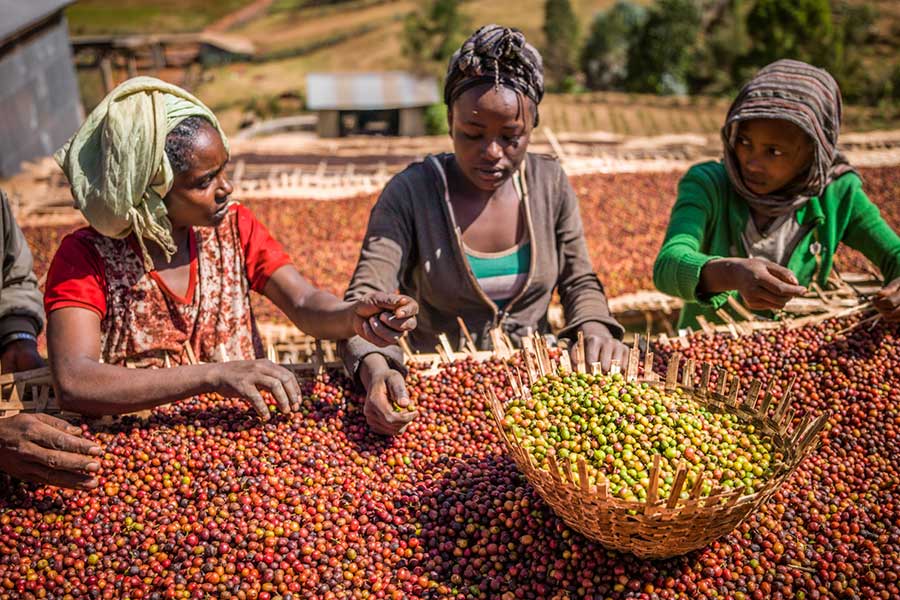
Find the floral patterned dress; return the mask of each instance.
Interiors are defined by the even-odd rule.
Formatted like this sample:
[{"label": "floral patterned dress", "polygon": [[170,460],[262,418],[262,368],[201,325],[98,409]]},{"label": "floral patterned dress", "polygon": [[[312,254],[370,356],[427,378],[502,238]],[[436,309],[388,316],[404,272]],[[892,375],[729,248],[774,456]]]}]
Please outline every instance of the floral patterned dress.
[{"label": "floral patterned dress", "polygon": [[261,292],[269,278],[277,269],[291,262],[290,258],[247,208],[235,205],[217,227],[193,227],[190,238],[190,277],[187,293],[182,298],[171,291],[156,271],[146,272],[140,249],[133,236],[122,239],[109,238],[88,227],[79,230],[64,238],[53,260],[47,279],[45,306],[47,313],[67,307],[81,307],[97,313],[101,319],[101,359],[108,364],[142,367],[188,364],[193,361],[249,360],[263,356],[263,349],[250,305],[250,290]]}]

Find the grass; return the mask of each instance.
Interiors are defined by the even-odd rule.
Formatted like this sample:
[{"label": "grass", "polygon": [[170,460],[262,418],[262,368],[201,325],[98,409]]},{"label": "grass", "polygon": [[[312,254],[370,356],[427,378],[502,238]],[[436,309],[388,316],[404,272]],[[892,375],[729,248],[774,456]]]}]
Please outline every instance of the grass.
[{"label": "grass", "polygon": [[66,9],[71,35],[179,32],[197,31],[225,15],[251,2],[249,0],[161,0],[80,0]]},{"label": "grass", "polygon": [[[480,1],[468,2],[463,5],[463,11],[469,19],[473,30],[482,25],[492,23],[500,25],[515,27],[522,30],[529,42],[541,49],[545,42],[542,30],[544,17],[544,0],[517,0],[513,2],[490,2]],[[596,13],[612,6],[616,0],[572,0],[572,7],[579,19],[582,37],[587,34]],[[651,0],[636,0],[636,4],[648,4]]]},{"label": "grass", "polygon": [[[301,49],[317,39],[326,38],[367,25],[401,18],[417,7],[418,3],[407,0],[358,0],[336,5],[316,7],[307,6],[299,0],[280,0],[273,5],[265,16],[234,30],[234,33],[245,36],[256,44],[261,53],[282,53],[295,48]],[[466,2],[461,6],[472,30],[484,24],[495,23],[516,27],[523,30],[529,40],[540,47],[544,43],[542,31],[544,0],[521,0],[512,11],[508,2]],[[614,0],[578,0],[574,3],[576,11],[583,22],[589,22],[595,13],[611,5]]]},{"label": "grass", "polygon": [[[248,64],[222,66],[208,71],[206,81],[195,90],[219,115],[226,127],[236,127],[245,108],[255,99],[290,91],[304,92],[306,74],[313,71],[356,71],[406,69],[411,66],[402,54],[402,21],[397,19],[415,8],[416,3],[404,0],[359,0],[336,7],[307,8],[299,5],[298,0],[279,0],[270,9],[268,14],[235,30],[236,34],[243,35],[252,40],[262,52],[284,53],[368,24],[378,24],[376,29],[307,54]],[[493,22],[520,28],[538,46],[542,45],[543,0],[520,0],[513,11],[505,2],[466,2],[462,9],[470,19],[471,28]],[[583,21],[588,21],[598,11],[610,6],[614,0],[576,0],[574,7]]]},{"label": "grass", "polygon": [[[557,131],[587,131],[598,128],[625,135],[657,135],[673,133],[702,133],[713,134],[719,132],[732,99],[708,96],[693,96],[686,98],[607,92],[598,93],[569,95],[561,94],[548,94],[541,106],[542,123]],[[889,105],[874,107],[845,105],[842,131],[868,131],[882,129],[897,129],[900,125],[900,105]],[[598,121],[596,112],[599,108],[605,108],[608,118],[594,126]]]},{"label": "grass", "polygon": [[[218,66],[205,72],[202,82],[193,90],[216,111],[228,131],[235,131],[243,115],[252,104],[264,104],[286,92],[305,94],[306,74],[316,71],[380,71],[411,68],[402,54],[402,17],[420,3],[409,0],[352,0],[338,5],[310,6],[306,0],[277,0],[264,15],[231,31],[254,41],[261,55],[273,57],[259,62]],[[621,134],[644,135],[683,132],[714,133],[719,128],[731,98],[694,97],[680,98],[603,93],[575,95],[548,95],[541,109],[543,123],[557,131],[607,130]],[[72,32],[176,31],[199,29],[250,0],[221,0],[215,3],[203,0],[81,0],[68,10]],[[490,2],[471,0],[461,5],[472,29],[490,22],[521,28],[530,42],[540,48],[544,45],[542,30],[544,0],[525,0]],[[884,42],[900,39],[900,5],[893,0],[875,0],[880,14],[877,25],[879,43],[866,51],[879,56],[879,63],[897,63],[895,47]],[[845,130],[866,130],[898,127],[900,107],[867,108],[848,106],[845,111]],[[596,13],[611,6],[615,0],[571,0],[580,20],[582,36],[586,34]],[[644,5],[653,0],[637,0]]]},{"label": "grass", "polygon": [[394,1],[385,2],[353,2],[341,12],[336,11],[334,6],[330,11],[314,8],[290,11],[286,10],[274,11],[239,28],[235,29],[233,33],[247,37],[255,44],[259,53],[283,52],[295,48],[301,48],[317,40],[340,35],[345,32],[352,32],[363,26],[386,22],[404,15],[415,7],[414,1]]},{"label": "grass", "polygon": [[306,73],[321,71],[377,71],[403,69],[407,66],[400,52],[400,35],[402,31],[402,23],[393,21],[378,29],[324,49],[306,55],[258,63],[228,65],[210,70],[207,74],[207,80],[194,91],[216,112],[226,129],[233,131],[240,119],[245,107],[255,98],[274,96],[286,91],[305,93]]},{"label": "grass", "polygon": [[555,131],[580,131],[603,130],[626,135],[654,135],[685,132],[710,133],[717,131],[728,107],[729,100],[705,97],[692,99],[609,92],[585,94],[548,94],[541,106],[542,123]]}]

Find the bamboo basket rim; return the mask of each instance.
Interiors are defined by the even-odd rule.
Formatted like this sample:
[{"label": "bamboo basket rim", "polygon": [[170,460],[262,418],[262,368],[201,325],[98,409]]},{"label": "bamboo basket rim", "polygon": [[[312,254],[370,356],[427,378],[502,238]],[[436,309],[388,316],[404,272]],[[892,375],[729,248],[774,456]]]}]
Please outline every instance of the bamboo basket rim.
[{"label": "bamboo basket rim", "polygon": [[[492,350],[478,350],[462,318],[457,318],[463,337],[462,349],[454,351],[446,334],[439,334],[435,353],[413,353],[404,337],[399,340],[406,364],[416,364],[420,366],[419,373],[425,376],[435,375],[442,366],[452,364],[461,358],[479,362],[494,359],[506,360],[518,353],[533,354],[535,344],[546,342],[535,332],[531,338],[523,338],[523,348],[515,348],[512,342],[499,327],[489,331],[493,346]],[[25,411],[38,412],[49,409],[61,411],[55,403],[52,376],[49,366],[33,370],[0,374],[0,417]],[[325,370],[340,370],[345,367],[340,360],[327,360],[322,340],[313,340],[314,351],[309,362],[277,362],[274,352],[274,346],[270,344],[267,353],[270,359],[291,371],[297,376],[321,373]],[[805,323],[855,314],[870,308],[870,303],[848,309],[801,319]],[[654,338],[646,335],[648,351],[644,367],[646,373],[651,371],[652,354],[649,350],[651,342],[666,346],[674,341],[663,333]],[[675,339],[685,348],[689,347],[691,337],[700,333],[687,330]],[[191,346],[185,343],[188,364],[199,364]],[[737,330],[729,324],[704,333],[708,334],[730,329],[733,335]],[[32,400],[22,401],[29,386],[35,388]],[[769,322],[753,322],[753,327],[770,328]],[[225,361],[229,360],[224,348],[220,346],[219,355]],[[633,346],[637,347],[641,337],[636,333]],[[578,343],[583,344],[583,337],[579,332]],[[742,328],[741,334],[753,332]],[[2,392],[6,389],[10,390],[9,396]],[[784,327],[786,322],[778,322],[780,327]],[[80,415],[70,413],[74,418]]]},{"label": "bamboo basket rim", "polygon": [[[87,419],[93,421],[111,421],[128,416],[145,417],[150,414],[150,410],[99,418],[86,417],[77,413],[62,410],[57,404],[51,368],[46,366],[36,369],[0,374],[0,418],[12,416],[21,412],[35,413],[44,412],[66,419]],[[283,362],[273,361],[292,372],[298,377],[320,374],[325,371],[337,371],[345,369],[342,361],[326,360],[326,354],[323,348],[322,340],[313,340],[314,352],[310,360],[305,362]],[[434,372],[445,364],[449,364],[458,358],[458,353],[451,352],[449,357],[445,352],[429,354],[410,354],[406,357],[407,363],[414,362],[421,365],[430,365],[427,370],[422,370],[426,375]],[[494,356],[494,351],[473,351],[465,354],[479,361],[488,360]],[[200,364],[190,346],[185,344],[187,364]],[[220,358],[227,362],[228,356],[223,347],[219,347],[218,351]],[[127,362],[125,367],[134,368],[133,363]],[[168,362],[162,368],[172,368]],[[268,354],[273,358],[271,345]]]},{"label": "bamboo basket rim", "polygon": [[[779,398],[773,395],[777,377],[771,378],[765,388],[759,379],[753,380],[740,399],[740,382],[736,376],[728,377],[727,371],[719,368],[716,387],[710,390],[709,383],[713,368],[707,362],[699,365],[700,385],[694,385],[697,363],[689,359],[681,365],[682,353],[673,353],[664,379],[647,369],[648,377],[638,378],[639,342],[637,338],[630,351],[624,376],[626,380],[660,387],[667,391],[684,394],[708,409],[735,415],[744,423],[751,423],[772,441],[776,453],[783,455],[773,466],[773,471],[759,487],[748,493],[743,486],[724,488],[713,481],[701,470],[686,498],[682,498],[688,471],[685,461],[679,463],[672,488],[666,498],[659,495],[660,455],[656,453],[652,460],[647,498],[643,500],[626,500],[610,495],[608,482],[600,470],[589,466],[582,455],[574,462],[548,454],[546,466],[537,464],[532,456],[506,428],[504,407],[492,386],[486,388],[492,416],[500,437],[508,453],[531,484],[558,515],[572,527],[606,545],[647,558],[659,558],[681,554],[703,546],[727,531],[708,539],[699,534],[694,541],[672,551],[644,546],[640,535],[629,536],[630,543],[606,539],[603,533],[585,525],[587,506],[615,521],[619,519],[627,530],[634,515],[640,515],[645,524],[658,525],[660,529],[671,528],[678,523],[722,513],[731,518],[718,525],[730,531],[773,494],[817,445],[828,414],[806,414],[799,423],[791,427],[795,411],[790,407],[796,376],[792,377]],[[576,363],[573,369],[566,353],[561,354],[559,362],[551,360],[544,341],[536,338],[523,349],[529,385],[547,374],[565,375],[587,373],[582,338],[575,350]],[[530,392],[518,369],[507,367],[507,375],[516,398],[527,398]],[[713,487],[709,494],[701,494],[706,481]],[[652,353],[647,353],[644,366],[652,365]],[[569,499],[569,506],[561,506],[560,498]],[[597,372],[596,363],[591,370]]]},{"label": "bamboo basket rim", "polygon": [[[700,314],[696,319],[701,328],[697,332],[691,328],[680,329],[677,336],[670,336],[665,333],[659,333],[654,340],[657,344],[664,346],[676,345],[687,349],[690,345],[692,337],[699,336],[712,336],[718,334],[728,334],[735,339],[766,331],[791,331],[805,326],[818,324],[828,320],[844,318],[856,315],[863,315],[874,310],[873,304],[869,301],[862,301],[851,307],[839,307],[829,311],[801,317],[778,320],[767,320],[755,317],[751,320],[738,320],[721,308],[715,312],[724,324],[712,324]],[[837,333],[844,334],[857,326],[851,326]],[[734,305],[738,302],[731,297],[728,305]],[[866,318],[865,323],[877,319],[877,315],[872,318]]]},{"label": "bamboo basket rim", "polygon": [[[795,413],[790,404],[795,376],[777,401],[773,394],[776,378],[771,378],[764,390],[760,380],[754,380],[747,388],[742,401],[738,401],[740,387],[737,376],[727,380],[725,371],[720,369],[716,389],[708,389],[712,368],[708,363],[699,365],[700,387],[693,385],[697,364],[690,360],[685,361],[680,379],[681,352],[673,352],[664,380],[652,371],[652,354],[649,344],[644,359],[644,371],[648,376],[639,380],[640,336],[636,334],[624,371],[624,378],[684,392],[708,408],[731,413],[745,421],[749,420],[770,434],[783,456],[778,470],[760,487],[750,494],[743,494],[743,487],[731,489],[713,488],[710,494],[702,495],[703,472],[698,476],[686,499],[680,498],[687,475],[686,465],[681,464],[668,497],[662,498],[658,493],[660,458],[657,454],[652,464],[650,491],[645,501],[629,501],[608,495],[608,482],[596,478],[603,474],[594,469],[596,483],[590,484],[587,466],[583,458],[573,466],[569,460],[550,459],[551,470],[538,467],[529,453],[507,434],[503,420],[504,410],[492,387],[484,388],[494,422],[506,450],[528,481],[563,520],[578,531],[610,547],[631,552],[642,558],[662,558],[689,552],[732,530],[780,487],[818,443],[827,415],[805,415],[799,424],[789,430]],[[546,342],[540,335],[523,338],[523,349],[514,350],[510,341],[500,330],[491,331],[494,351],[476,351],[469,336],[464,350],[465,358],[478,361],[494,358],[507,359],[516,354],[522,357],[531,382],[537,374],[557,373],[560,369],[573,373],[586,373],[584,338],[580,332],[573,353],[574,367],[567,351],[560,352],[559,362],[551,360]],[[0,415],[53,410],[52,377],[49,367],[30,371],[0,375],[0,391],[10,388],[10,397],[0,397]],[[319,374],[327,369],[342,368],[342,362],[326,361],[319,343],[312,360],[305,363],[288,363],[283,365],[297,375]],[[408,355],[407,359],[431,364],[431,370],[455,362],[458,357],[443,334],[435,355]],[[612,532],[626,541],[617,538],[607,539],[595,528],[578,521],[591,511],[603,513]],[[523,395],[526,391],[518,366],[511,368],[507,361],[506,366],[509,382],[516,394]],[[579,511],[574,517],[549,495],[562,493],[567,501],[574,499]],[[705,537],[687,543],[676,536],[674,543],[666,537],[682,533],[688,525],[687,532],[700,530]],[[101,424],[129,416],[146,417],[150,411],[100,419]],[[661,551],[657,546],[664,537],[671,545]],[[79,414],[59,412],[60,417],[84,418]],[[34,387],[31,399],[25,399],[26,386]],[[591,365],[593,372],[599,370],[599,362]]]}]

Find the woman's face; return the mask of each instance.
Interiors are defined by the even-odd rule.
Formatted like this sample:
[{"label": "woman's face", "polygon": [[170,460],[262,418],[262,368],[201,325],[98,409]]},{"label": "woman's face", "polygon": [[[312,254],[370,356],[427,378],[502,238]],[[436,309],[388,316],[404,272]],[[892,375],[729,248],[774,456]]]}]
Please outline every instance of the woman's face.
[{"label": "woman's face", "polygon": [[492,84],[485,84],[466,91],[453,104],[449,115],[450,133],[453,143],[456,162],[465,177],[477,188],[484,191],[495,191],[518,169],[526,153],[534,123],[534,109],[532,101],[519,96],[512,90],[503,86],[497,88]]},{"label": "woman's face", "polygon": [[790,121],[775,119],[753,119],[739,123],[735,144],[735,152],[742,178],[746,186],[753,192],[761,195],[770,194],[785,187],[809,168],[813,157],[813,147],[811,141],[804,131]]},{"label": "woman's face", "polygon": [[218,131],[210,124],[204,122],[197,131],[187,157],[188,169],[175,175],[173,186],[164,199],[168,211],[168,215],[174,227],[205,226],[214,226],[219,224],[227,214],[229,197],[234,189],[225,173],[225,168],[229,157]]}]

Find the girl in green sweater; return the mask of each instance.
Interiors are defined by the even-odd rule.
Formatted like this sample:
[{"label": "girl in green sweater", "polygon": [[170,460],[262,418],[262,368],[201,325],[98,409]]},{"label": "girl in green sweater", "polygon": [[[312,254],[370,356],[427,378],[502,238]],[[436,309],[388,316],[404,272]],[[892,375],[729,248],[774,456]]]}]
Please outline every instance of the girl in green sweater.
[{"label": "girl in green sweater", "polygon": [[719,321],[715,311],[726,306],[729,295],[737,294],[749,309],[760,312],[781,309],[792,298],[803,294],[813,280],[824,287],[830,273],[838,245],[842,242],[860,251],[879,268],[887,285],[873,297],[874,305],[887,321],[900,321],[900,238],[882,218],[878,209],[864,194],[860,177],[836,148],[841,116],[841,96],[837,84],[828,72],[795,60],[780,60],[765,67],[744,87],[731,106],[722,133],[725,160],[694,165],[680,181],[666,236],[654,266],[654,283],[661,291],[685,299],[679,327],[696,327],[698,314],[715,323]]}]

